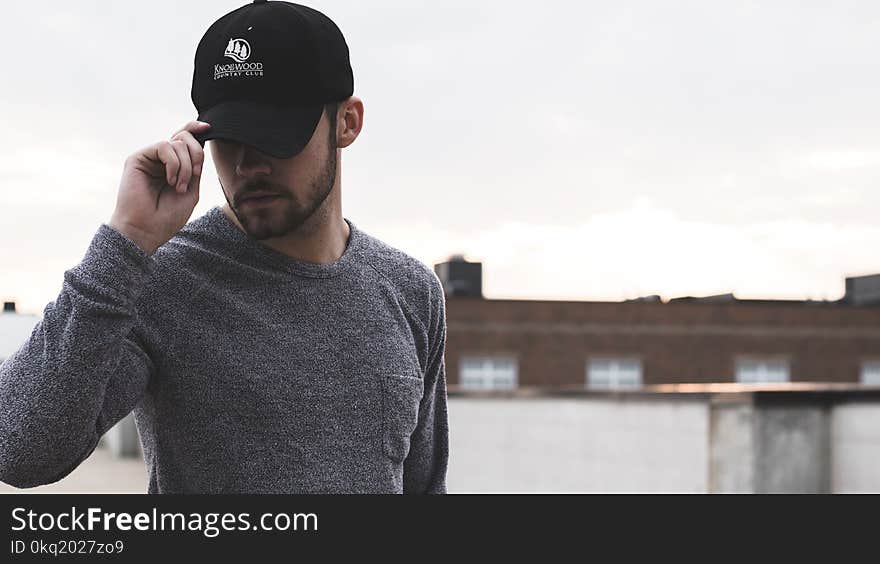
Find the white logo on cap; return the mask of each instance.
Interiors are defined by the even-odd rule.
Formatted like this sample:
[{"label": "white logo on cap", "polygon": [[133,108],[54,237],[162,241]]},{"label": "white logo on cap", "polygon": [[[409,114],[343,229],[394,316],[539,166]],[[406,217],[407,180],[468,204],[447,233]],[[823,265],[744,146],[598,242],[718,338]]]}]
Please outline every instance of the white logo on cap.
[{"label": "white logo on cap", "polygon": [[250,56],[251,52],[251,48],[248,42],[244,39],[230,39],[223,56],[229,57],[240,63],[246,61]]},{"label": "white logo on cap", "polygon": [[254,61],[250,62],[246,62],[251,54],[251,48],[248,42],[244,39],[230,39],[226,47],[224,55],[233,59],[236,63],[214,64],[214,80],[229,78],[256,77],[263,77],[264,73],[263,63]]}]

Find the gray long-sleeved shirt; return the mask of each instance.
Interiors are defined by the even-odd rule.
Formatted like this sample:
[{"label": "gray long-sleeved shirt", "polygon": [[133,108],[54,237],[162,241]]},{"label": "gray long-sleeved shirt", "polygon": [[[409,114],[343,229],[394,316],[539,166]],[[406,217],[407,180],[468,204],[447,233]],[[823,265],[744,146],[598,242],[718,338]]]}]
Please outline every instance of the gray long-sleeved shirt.
[{"label": "gray long-sleeved shirt", "polygon": [[428,266],[366,233],[349,220],[350,237],[343,255],[332,265],[295,260],[248,237],[217,207],[191,222],[151,256],[106,223],[99,227],[80,264],[64,272],[63,289],[17,352],[0,365],[0,480],[20,488],[52,483],[68,475],[93,452],[101,436],[133,409],[149,475],[147,493],[445,493],[448,456],[448,423],[444,357],[446,336],[445,296],[438,278]]}]

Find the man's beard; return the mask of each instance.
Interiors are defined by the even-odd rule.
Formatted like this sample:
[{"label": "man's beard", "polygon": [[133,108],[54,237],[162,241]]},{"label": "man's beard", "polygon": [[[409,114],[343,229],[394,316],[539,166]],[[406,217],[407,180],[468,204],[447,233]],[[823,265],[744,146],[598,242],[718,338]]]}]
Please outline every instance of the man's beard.
[{"label": "man's beard", "polygon": [[271,184],[261,179],[255,179],[242,186],[241,195],[256,191],[267,191],[279,194],[279,198],[268,206],[263,207],[259,206],[243,210],[231,203],[221,182],[221,187],[230,208],[247,234],[258,241],[282,236],[296,231],[320,208],[332,190],[336,180],[336,149],[331,146],[324,166],[318,175],[310,184],[309,189],[305,195],[306,201],[298,203],[283,187]]}]

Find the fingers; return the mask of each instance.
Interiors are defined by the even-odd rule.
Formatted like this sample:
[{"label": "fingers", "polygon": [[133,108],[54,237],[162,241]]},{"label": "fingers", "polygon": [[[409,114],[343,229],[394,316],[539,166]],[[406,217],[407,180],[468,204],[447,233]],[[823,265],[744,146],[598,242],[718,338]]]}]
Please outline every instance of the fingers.
[{"label": "fingers", "polygon": [[210,124],[198,121],[190,121],[172,136],[172,144],[177,152],[181,163],[181,173],[178,178],[177,191],[185,192],[191,179],[200,177],[204,161],[204,150],[193,134],[203,132],[211,128]]},{"label": "fingers", "polygon": [[186,143],[179,139],[176,139],[170,142],[170,146],[173,148],[177,156],[179,163],[177,178],[176,188],[179,193],[184,193],[192,176],[192,163]]},{"label": "fingers", "polygon": [[185,130],[177,133],[172,139],[184,142],[188,150],[190,161],[192,165],[192,172],[194,176],[200,175],[204,161],[204,151],[199,143],[190,132]]},{"label": "fingers", "polygon": [[169,186],[177,186],[177,179],[180,166],[179,158],[177,152],[172,146],[170,142],[165,141],[160,143],[156,146],[156,157],[165,165],[166,179]]},{"label": "fingers", "polygon": [[[212,126],[208,123],[194,120],[186,124],[172,135],[172,140],[182,134],[188,134],[193,136],[197,134],[203,134],[210,130]],[[202,148],[203,144],[196,141],[200,148]]]},{"label": "fingers", "polygon": [[200,175],[194,174],[191,180],[187,189],[187,195],[194,198],[195,202],[198,202],[199,196]]},{"label": "fingers", "polygon": [[184,131],[192,133],[202,133],[206,131],[211,127],[209,123],[193,120],[184,125],[182,128],[175,132],[172,138],[176,137],[180,133],[184,132]]}]

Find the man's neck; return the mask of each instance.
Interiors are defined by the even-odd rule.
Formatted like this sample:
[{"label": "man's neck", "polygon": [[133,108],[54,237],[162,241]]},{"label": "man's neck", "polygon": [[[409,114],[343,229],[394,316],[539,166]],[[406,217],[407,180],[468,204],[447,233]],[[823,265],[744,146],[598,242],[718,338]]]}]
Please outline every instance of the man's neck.
[{"label": "man's neck", "polygon": [[[339,260],[347,247],[350,235],[350,227],[339,212],[331,215],[333,220],[324,222],[311,232],[295,232],[279,237],[258,241],[264,245],[297,260],[319,264],[332,264]],[[239,230],[246,232],[228,205],[224,204],[221,209]]]}]

